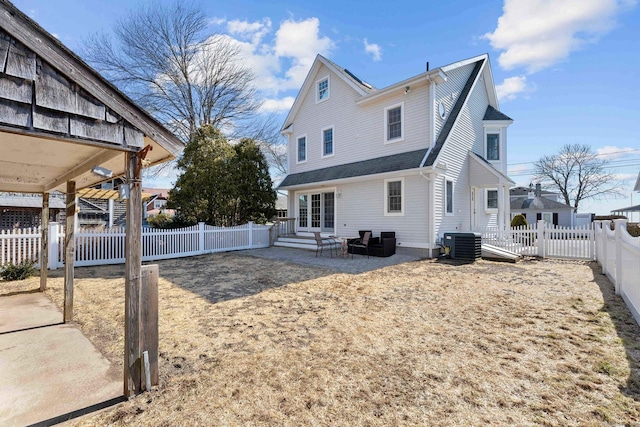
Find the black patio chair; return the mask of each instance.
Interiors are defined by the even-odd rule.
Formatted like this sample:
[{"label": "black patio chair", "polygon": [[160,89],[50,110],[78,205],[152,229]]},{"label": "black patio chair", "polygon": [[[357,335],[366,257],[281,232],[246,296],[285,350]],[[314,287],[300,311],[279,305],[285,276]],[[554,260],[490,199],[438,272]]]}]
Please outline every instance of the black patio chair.
[{"label": "black patio chair", "polygon": [[366,254],[369,259],[369,241],[371,237],[371,231],[365,231],[361,239],[357,239],[351,242],[349,245],[351,248],[352,260],[353,258],[353,254],[356,248],[361,248],[363,253],[367,253]]}]

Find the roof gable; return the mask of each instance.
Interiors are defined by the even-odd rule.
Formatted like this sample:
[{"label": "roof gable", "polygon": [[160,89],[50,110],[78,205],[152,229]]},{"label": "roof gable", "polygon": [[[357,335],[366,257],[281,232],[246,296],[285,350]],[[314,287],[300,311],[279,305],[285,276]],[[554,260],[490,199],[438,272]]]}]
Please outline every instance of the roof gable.
[{"label": "roof gable", "polygon": [[326,66],[332,73],[341,79],[359,95],[364,96],[375,91],[374,87],[363,81],[346,69],[339,66],[321,55],[318,54],[315,59],[313,65],[308,73],[302,86],[287,116],[281,129],[284,134],[291,126],[304,100],[308,95],[309,91],[313,90],[317,73],[322,65]]},{"label": "roof gable", "polygon": [[484,115],[483,120],[488,121],[513,121],[513,119],[512,119],[501,112],[497,110],[492,106],[488,105]]}]

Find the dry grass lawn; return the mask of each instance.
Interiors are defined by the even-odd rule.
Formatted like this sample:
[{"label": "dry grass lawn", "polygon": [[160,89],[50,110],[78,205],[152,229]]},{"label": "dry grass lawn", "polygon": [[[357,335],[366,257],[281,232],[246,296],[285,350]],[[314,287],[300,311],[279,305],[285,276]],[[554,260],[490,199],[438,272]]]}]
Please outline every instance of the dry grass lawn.
[{"label": "dry grass lawn", "polygon": [[[160,262],[160,388],[98,414],[73,421],[70,425],[233,426],[283,425],[393,426],[397,425],[492,426],[574,426],[637,425],[640,421],[640,329],[595,263],[527,260],[514,265],[484,261],[464,265],[430,260],[408,263],[357,275],[345,274],[238,254],[219,254]],[[111,362],[123,365],[123,266],[111,267],[78,268],[75,295],[75,321]],[[1,293],[37,287],[37,277],[21,283],[0,284]],[[47,292],[60,306],[62,299],[62,278],[53,278]]]}]

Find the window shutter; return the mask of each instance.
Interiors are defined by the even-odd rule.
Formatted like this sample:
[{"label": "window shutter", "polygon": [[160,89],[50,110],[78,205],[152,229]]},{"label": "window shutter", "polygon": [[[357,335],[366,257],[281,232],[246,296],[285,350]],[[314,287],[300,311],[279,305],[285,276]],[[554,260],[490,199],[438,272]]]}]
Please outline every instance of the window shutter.
[{"label": "window shutter", "polygon": [[553,224],[557,226],[558,224],[558,213],[556,212],[557,213],[553,213]]},{"label": "window shutter", "polygon": [[542,218],[542,213],[537,213],[536,216],[537,221],[541,220]]}]

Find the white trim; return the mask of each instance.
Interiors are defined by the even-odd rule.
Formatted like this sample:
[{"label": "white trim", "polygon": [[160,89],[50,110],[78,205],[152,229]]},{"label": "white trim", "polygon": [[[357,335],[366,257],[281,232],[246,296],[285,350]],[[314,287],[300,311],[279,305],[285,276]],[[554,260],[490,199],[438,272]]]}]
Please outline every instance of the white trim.
[{"label": "white trim", "polygon": [[[321,138],[320,136],[321,144],[321,158],[326,158],[333,157],[335,154],[335,140],[336,142],[335,133],[335,129],[334,125],[330,125],[332,126],[328,126],[321,129]],[[324,131],[331,129],[332,131],[332,152],[329,154],[325,154],[325,150]]]},{"label": "white trim", "polygon": [[[315,84],[315,88],[316,104],[326,101],[331,98],[331,88],[330,75],[328,74],[316,80]],[[325,98],[321,99],[319,98],[320,94],[319,87],[318,87],[321,82],[325,81],[326,79],[327,83],[327,95]]]},{"label": "white trim", "polygon": [[[405,109],[404,106],[404,102],[401,102],[384,108],[384,144],[390,144],[398,142],[404,141],[405,133],[405,124],[404,113]],[[388,111],[399,107],[401,110],[401,114],[400,118],[401,122],[401,136],[393,139],[388,139]]]},{"label": "white trim", "polygon": [[[406,194],[404,182],[404,176],[399,178],[390,178],[384,180],[384,216],[404,216],[405,208],[405,204]],[[401,212],[388,212],[388,183],[393,182],[398,182],[398,180],[401,184]]]},{"label": "white trim", "polygon": [[[296,137],[295,141],[296,145],[296,152],[295,156],[296,160],[296,164],[300,164],[305,163],[307,162],[309,147],[307,134],[306,133]],[[301,139],[302,138],[306,139],[305,140],[305,156],[304,160],[299,160],[299,139]]]},{"label": "white trim", "polygon": [[[455,214],[455,181],[445,176],[444,183],[444,204],[443,202],[444,214],[446,216],[454,216]],[[452,186],[451,203],[452,208],[451,212],[447,212],[447,182],[451,182]]]},{"label": "white trim", "polygon": [[[496,213],[498,212],[500,208],[500,204],[499,193],[497,186],[496,188],[485,188],[484,191],[484,209],[486,213]],[[495,191],[496,193],[496,198],[498,205],[496,208],[492,208],[488,207],[488,192],[491,191]]]}]

